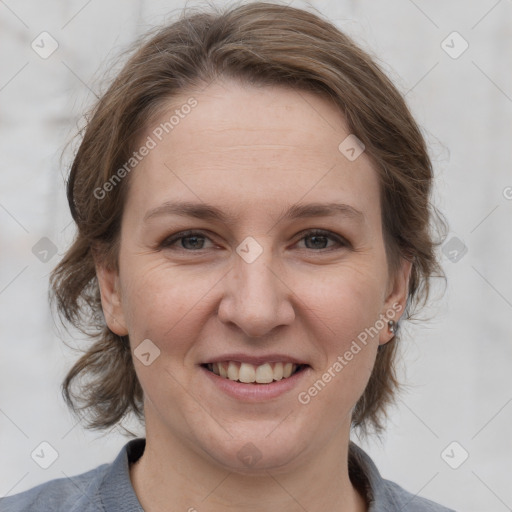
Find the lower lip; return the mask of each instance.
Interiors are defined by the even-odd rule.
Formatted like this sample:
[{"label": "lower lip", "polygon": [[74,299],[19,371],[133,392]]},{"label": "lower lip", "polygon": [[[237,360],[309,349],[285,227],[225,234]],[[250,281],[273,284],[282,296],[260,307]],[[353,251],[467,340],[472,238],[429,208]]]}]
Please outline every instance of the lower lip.
[{"label": "lower lip", "polygon": [[201,366],[200,368],[216,387],[228,395],[236,399],[251,402],[260,402],[276,398],[290,391],[295,388],[309,371],[309,366],[287,378],[267,384],[243,383],[221,377]]}]

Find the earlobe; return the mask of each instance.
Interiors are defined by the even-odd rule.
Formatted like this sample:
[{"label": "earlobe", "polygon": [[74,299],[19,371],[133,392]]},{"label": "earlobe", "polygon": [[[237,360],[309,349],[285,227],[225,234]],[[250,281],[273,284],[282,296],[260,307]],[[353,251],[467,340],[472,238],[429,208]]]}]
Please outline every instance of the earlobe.
[{"label": "earlobe", "polygon": [[408,296],[409,287],[409,283],[412,267],[412,261],[402,258],[400,267],[396,272],[393,278],[389,292],[384,305],[386,307],[382,314],[386,317],[385,328],[380,331],[379,344],[382,345],[390,341],[395,336],[398,322],[404,311]]},{"label": "earlobe", "polygon": [[126,336],[128,333],[125,322],[119,285],[119,275],[117,270],[96,264],[96,272],[101,298],[102,307],[107,325],[111,331],[120,336]]}]

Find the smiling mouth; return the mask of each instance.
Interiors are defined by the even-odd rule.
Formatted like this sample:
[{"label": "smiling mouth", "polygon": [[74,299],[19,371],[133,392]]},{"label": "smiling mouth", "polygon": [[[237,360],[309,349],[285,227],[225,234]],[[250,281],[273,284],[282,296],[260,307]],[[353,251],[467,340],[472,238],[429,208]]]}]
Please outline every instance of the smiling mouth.
[{"label": "smiling mouth", "polygon": [[306,364],[297,364],[290,362],[285,363],[281,362],[265,363],[261,365],[254,365],[249,363],[233,361],[227,361],[225,362],[219,362],[203,364],[202,366],[216,375],[222,378],[242,383],[269,384],[275,381],[286,379],[308,367]]}]

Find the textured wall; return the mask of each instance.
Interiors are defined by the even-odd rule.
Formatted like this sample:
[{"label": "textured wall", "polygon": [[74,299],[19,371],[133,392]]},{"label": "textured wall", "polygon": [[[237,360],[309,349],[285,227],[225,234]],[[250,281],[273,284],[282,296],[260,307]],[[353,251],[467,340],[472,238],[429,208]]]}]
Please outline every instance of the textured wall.
[{"label": "textured wall", "polygon": [[[432,305],[430,322],[407,327],[403,347],[404,378],[409,383],[392,415],[384,442],[362,443],[376,461],[383,475],[411,491],[466,512],[498,512],[512,509],[512,438],[509,427],[512,420],[512,281],[510,277],[512,198],[511,146],[512,134],[512,1],[504,0],[429,2],[425,0],[333,1],[311,3],[378,57],[408,101],[427,137],[437,172],[437,203],[449,219],[451,231],[442,256],[449,283],[445,294]],[[101,435],[84,431],[66,411],[58,390],[66,368],[77,355],[65,346],[61,338],[76,346],[69,335],[54,324],[47,303],[48,274],[72,238],[73,230],[65,202],[63,182],[66,160],[59,162],[61,150],[74,132],[81,115],[97,94],[110,59],[143,31],[179,10],[183,2],[130,0],[48,1],[6,0],[0,2],[0,113],[1,172],[0,177],[0,400],[0,496],[17,492],[49,479],[75,474],[111,460],[126,440],[116,431]],[[58,451],[58,459],[45,471],[32,460],[31,452],[44,440]],[[47,57],[55,42],[59,47]]]}]

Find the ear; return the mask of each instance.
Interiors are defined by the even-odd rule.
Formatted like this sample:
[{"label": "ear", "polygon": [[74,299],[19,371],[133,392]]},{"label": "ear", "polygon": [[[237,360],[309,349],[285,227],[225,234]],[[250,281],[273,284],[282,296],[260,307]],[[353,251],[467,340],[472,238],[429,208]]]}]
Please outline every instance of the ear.
[{"label": "ear", "polygon": [[396,324],[404,312],[408,296],[409,282],[412,266],[412,262],[401,257],[400,266],[391,277],[384,306],[381,317],[385,319],[385,327],[380,331],[379,338],[379,344],[383,345],[388,342],[394,337],[394,333],[390,332],[388,325],[388,321],[393,320]]},{"label": "ear", "polygon": [[108,267],[103,264],[96,263],[96,273],[100,291],[102,307],[107,325],[111,331],[120,336],[126,336],[128,332],[123,311],[119,283],[120,283],[118,271],[113,268]]}]

